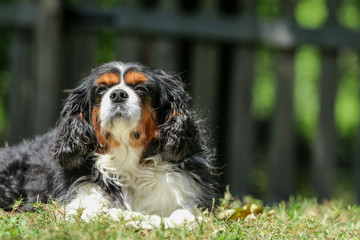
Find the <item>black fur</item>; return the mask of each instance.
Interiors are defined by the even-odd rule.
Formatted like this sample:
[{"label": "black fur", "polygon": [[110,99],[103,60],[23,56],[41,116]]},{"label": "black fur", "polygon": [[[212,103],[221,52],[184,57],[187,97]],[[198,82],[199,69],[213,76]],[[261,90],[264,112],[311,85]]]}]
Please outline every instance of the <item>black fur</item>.
[{"label": "black fur", "polygon": [[63,167],[70,169],[81,167],[88,155],[96,149],[97,143],[95,134],[89,123],[90,120],[85,118],[90,118],[91,105],[90,96],[90,90],[92,86],[93,78],[91,74],[79,87],[69,91],[69,95],[65,102],[64,108],[61,113],[54,144],[52,148],[54,152],[54,157],[59,163]]},{"label": "black fur", "polygon": [[[120,73],[115,61],[100,66],[92,71],[90,75],[75,89],[68,91],[69,95],[66,100],[57,125],[55,129],[42,136],[27,140],[17,146],[3,148],[0,152],[0,208],[10,210],[15,201],[21,197],[25,200],[20,210],[31,209],[31,204],[39,200],[46,203],[51,199],[55,199],[65,204],[70,201],[76,191],[76,187],[81,181],[94,182],[100,185],[112,198],[115,203],[122,203],[121,188],[114,184],[104,183],[101,175],[94,166],[96,159],[95,153],[100,147],[91,123],[91,112],[96,103],[96,80],[100,74],[109,72]],[[143,153],[143,158],[160,154],[163,160],[173,164],[177,171],[188,174],[203,188],[205,198],[198,202],[199,207],[210,207],[214,195],[214,186],[213,181],[214,171],[211,158],[195,115],[188,107],[189,96],[185,91],[179,77],[160,70],[154,70],[140,64],[130,63],[127,71],[134,69],[145,74],[149,78],[147,82],[140,86],[133,86],[142,101],[150,101],[157,114],[159,136],[150,142]]]}]

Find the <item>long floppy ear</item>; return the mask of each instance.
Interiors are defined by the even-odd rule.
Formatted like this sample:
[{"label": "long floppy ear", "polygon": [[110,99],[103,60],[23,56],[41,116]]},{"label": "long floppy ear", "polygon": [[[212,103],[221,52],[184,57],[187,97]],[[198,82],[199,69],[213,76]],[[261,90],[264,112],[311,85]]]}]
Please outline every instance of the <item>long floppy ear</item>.
[{"label": "long floppy ear", "polygon": [[69,169],[79,168],[85,161],[88,154],[95,149],[97,143],[95,134],[89,120],[91,118],[90,113],[90,84],[92,82],[87,79],[78,87],[68,91],[69,95],[65,101],[65,103],[61,113],[57,128],[56,138],[52,148],[55,158],[62,167]]},{"label": "long floppy ear", "polygon": [[198,125],[191,111],[189,110],[188,105],[189,96],[185,91],[183,85],[179,76],[169,74],[160,70],[155,70],[155,75],[158,79],[160,92],[159,106],[157,112],[158,113],[159,129],[157,141],[159,145],[159,150],[161,150],[162,158],[167,161],[176,162],[181,161],[195,153],[202,151],[202,145]]}]

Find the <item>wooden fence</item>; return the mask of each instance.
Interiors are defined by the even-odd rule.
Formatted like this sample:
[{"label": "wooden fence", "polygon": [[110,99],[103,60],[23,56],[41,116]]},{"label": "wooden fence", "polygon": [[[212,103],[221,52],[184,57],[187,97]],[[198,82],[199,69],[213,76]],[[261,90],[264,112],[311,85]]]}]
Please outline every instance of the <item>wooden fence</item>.
[{"label": "wooden fence", "polygon": [[[280,0],[282,8],[281,16],[273,21],[258,20],[255,13],[257,1],[252,0],[224,1],[236,5],[239,10],[225,16],[219,7],[221,2],[213,0],[185,1],[171,1],[167,0],[149,1],[124,0],[110,8],[99,8],[91,1],[80,1],[75,5],[59,0],[43,0],[37,1],[19,0],[0,6],[0,25],[12,28],[11,65],[11,84],[9,118],[9,139],[16,142],[21,137],[44,132],[55,124],[61,104],[62,89],[74,87],[99,60],[99,51],[110,51],[114,59],[125,61],[138,61],[172,71],[186,71],[184,79],[187,83],[192,94],[208,118],[208,128],[212,130],[220,161],[224,165],[223,184],[229,184],[234,195],[240,196],[251,193],[250,173],[254,169],[257,127],[252,113],[255,60],[256,49],[264,45],[276,50],[275,70],[277,78],[276,103],[270,126],[269,143],[266,147],[269,153],[267,158],[269,187],[268,200],[275,201],[286,199],[295,192],[294,181],[297,172],[295,138],[294,103],[294,58],[297,48],[303,45],[312,45],[320,48],[322,66],[319,86],[320,108],[316,137],[311,147],[311,163],[308,171],[316,196],[320,199],[331,198],[336,181],[336,170],[334,106],[337,88],[337,56],[340,48],[347,47],[359,52],[360,44],[360,32],[342,27],[336,21],[337,0],[327,0],[329,16],[323,27],[313,30],[301,28],[292,17],[297,1]],[[353,154],[354,160],[352,166],[356,193],[360,200],[360,137]],[[99,33],[110,33],[108,46],[99,46]]]}]

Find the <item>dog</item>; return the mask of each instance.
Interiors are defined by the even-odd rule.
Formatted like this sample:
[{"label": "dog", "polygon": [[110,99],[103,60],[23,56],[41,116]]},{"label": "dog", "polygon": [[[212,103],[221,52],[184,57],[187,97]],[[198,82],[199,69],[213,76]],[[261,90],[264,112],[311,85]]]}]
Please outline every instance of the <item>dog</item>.
[{"label": "dog", "polygon": [[3,148],[0,152],[0,208],[10,210],[17,199],[22,198],[21,211],[32,210],[34,202],[48,203],[52,198],[64,205],[68,215],[76,214],[81,209],[83,219],[90,219],[101,213],[106,212],[114,218],[144,216],[149,216],[151,225],[159,225],[162,217],[168,220],[168,225],[194,219],[194,210],[200,208],[208,208],[212,205],[216,192],[215,176],[216,172],[211,151],[208,150],[205,131],[200,128],[201,123],[189,106],[190,96],[186,92],[179,76],[172,74],[137,63],[110,62],[97,67],[75,88],[69,91],[55,128],[44,135],[27,140],[16,146]]}]

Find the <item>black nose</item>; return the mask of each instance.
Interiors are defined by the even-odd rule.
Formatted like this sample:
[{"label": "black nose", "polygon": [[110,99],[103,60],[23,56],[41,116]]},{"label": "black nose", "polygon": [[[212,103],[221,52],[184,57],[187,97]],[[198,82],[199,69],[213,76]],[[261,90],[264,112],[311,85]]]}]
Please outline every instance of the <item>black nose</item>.
[{"label": "black nose", "polygon": [[124,102],[129,96],[127,92],[121,89],[117,89],[117,90],[112,91],[110,95],[110,99],[115,103],[117,103]]}]

